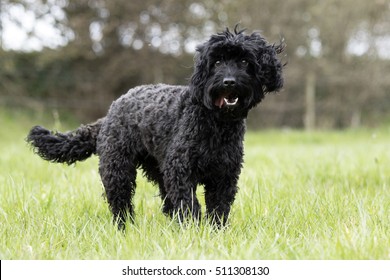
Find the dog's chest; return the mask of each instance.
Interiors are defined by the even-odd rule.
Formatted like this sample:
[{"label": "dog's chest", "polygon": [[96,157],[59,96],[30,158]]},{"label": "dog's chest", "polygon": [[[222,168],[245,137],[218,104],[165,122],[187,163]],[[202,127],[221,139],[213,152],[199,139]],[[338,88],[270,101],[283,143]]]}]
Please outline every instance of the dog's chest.
[{"label": "dog's chest", "polygon": [[241,137],[238,135],[230,135],[223,134],[219,135],[212,135],[203,139],[202,144],[198,148],[198,164],[199,170],[201,174],[205,174],[210,172],[217,172],[223,174],[229,170],[234,169],[241,164],[243,155],[243,145]]}]

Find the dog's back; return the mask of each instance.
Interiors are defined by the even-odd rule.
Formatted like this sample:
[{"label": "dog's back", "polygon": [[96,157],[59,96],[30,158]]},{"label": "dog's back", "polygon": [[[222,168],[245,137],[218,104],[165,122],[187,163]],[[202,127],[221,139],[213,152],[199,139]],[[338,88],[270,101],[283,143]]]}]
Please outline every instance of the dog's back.
[{"label": "dog's back", "polygon": [[[157,85],[151,85],[139,86],[132,89],[113,102],[108,112],[108,118],[102,118],[93,123],[81,126],[73,131],[64,133],[51,131],[41,126],[36,126],[31,129],[26,139],[31,145],[36,153],[44,159],[52,162],[72,164],[76,162],[85,160],[93,154],[99,154],[99,149],[97,144],[99,138],[101,145],[105,145],[104,135],[108,134],[112,137],[111,133],[104,133],[99,137],[102,126],[107,130],[112,131],[114,127],[124,126],[126,131],[132,134],[140,134],[144,147],[138,147],[139,153],[145,153],[144,148],[155,154],[159,152],[155,148],[164,146],[159,142],[167,138],[172,132],[181,110],[181,103],[185,93],[189,88],[185,86],[174,86],[159,84]],[[164,136],[158,136],[161,131]],[[165,127],[160,127],[163,122]]]},{"label": "dog's back", "polygon": [[177,131],[175,128],[180,121],[180,117],[185,109],[186,96],[188,93],[188,86],[176,86],[161,84],[155,85],[145,85],[136,87],[130,90],[115,101],[114,101],[109,110],[106,119],[103,124],[97,143],[97,155],[105,149],[107,137],[113,137],[113,131],[118,130],[117,141],[127,142],[131,139],[137,139],[132,145],[132,150],[139,154],[148,154],[159,159],[163,157],[168,143]]}]

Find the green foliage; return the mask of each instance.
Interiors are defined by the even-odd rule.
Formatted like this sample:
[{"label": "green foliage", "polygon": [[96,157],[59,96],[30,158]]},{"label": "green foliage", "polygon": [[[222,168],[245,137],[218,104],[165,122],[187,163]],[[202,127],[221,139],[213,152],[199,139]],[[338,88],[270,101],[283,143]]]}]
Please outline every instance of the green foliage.
[{"label": "green foliage", "polygon": [[[386,259],[390,258],[390,220],[389,216],[390,208],[390,169],[389,128],[366,131],[329,132],[269,131],[247,134],[245,163],[239,182],[240,189],[231,214],[230,225],[221,231],[215,230],[207,224],[180,226],[162,214],[160,210],[161,204],[156,188],[139,176],[135,204],[137,216],[134,224],[129,224],[125,234],[118,232],[111,222],[111,215],[102,194],[103,190],[97,170],[97,157],[73,166],[65,166],[48,163],[35,156],[23,141],[29,128],[36,123],[36,116],[1,110],[0,155],[0,259]],[[62,128],[48,116],[44,116],[46,126],[67,130],[62,123]],[[203,204],[202,187],[198,193]]]},{"label": "green foliage", "polygon": [[[287,126],[296,128],[311,124],[321,128],[338,128],[380,125],[390,118],[389,80],[386,74],[390,72],[389,53],[385,45],[389,36],[390,7],[386,1],[346,0],[342,1],[274,0],[257,1],[253,0],[195,1],[190,0],[96,1],[81,0],[51,1],[3,0],[1,14],[18,26],[25,26],[29,40],[48,46],[48,41],[41,38],[37,28],[30,27],[12,13],[12,7],[23,7],[30,16],[35,16],[37,26],[45,22],[56,29],[66,44],[56,49],[45,48],[39,53],[24,54],[0,49],[0,103],[25,106],[36,100],[47,108],[70,109],[80,118],[89,121],[104,115],[114,99],[137,85],[154,83],[187,84],[192,72],[194,46],[206,40],[210,34],[238,24],[249,31],[259,30],[272,44],[284,38],[287,46],[282,59],[288,63],[285,69],[285,85],[280,94],[269,97],[257,108],[250,113],[256,116],[256,120],[247,124],[253,128]],[[8,35],[3,37],[5,48]]]}]

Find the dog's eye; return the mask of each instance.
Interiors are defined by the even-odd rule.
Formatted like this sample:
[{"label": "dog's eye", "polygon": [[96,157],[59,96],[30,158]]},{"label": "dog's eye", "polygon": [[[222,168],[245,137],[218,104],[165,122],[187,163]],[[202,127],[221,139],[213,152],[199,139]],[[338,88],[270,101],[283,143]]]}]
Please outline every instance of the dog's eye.
[{"label": "dog's eye", "polygon": [[214,63],[215,67],[219,67],[221,65],[221,61],[219,60]]},{"label": "dog's eye", "polygon": [[245,67],[248,66],[248,61],[244,59],[242,60],[241,61],[241,65]]}]

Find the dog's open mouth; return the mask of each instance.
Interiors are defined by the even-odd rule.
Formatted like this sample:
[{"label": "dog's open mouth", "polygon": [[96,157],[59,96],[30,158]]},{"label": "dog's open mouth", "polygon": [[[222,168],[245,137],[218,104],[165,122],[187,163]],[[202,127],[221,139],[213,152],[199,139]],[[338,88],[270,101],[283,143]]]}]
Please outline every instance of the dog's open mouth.
[{"label": "dog's open mouth", "polygon": [[233,93],[225,93],[220,96],[214,101],[214,105],[220,108],[226,107],[230,107],[235,106],[238,102],[238,97]]}]

